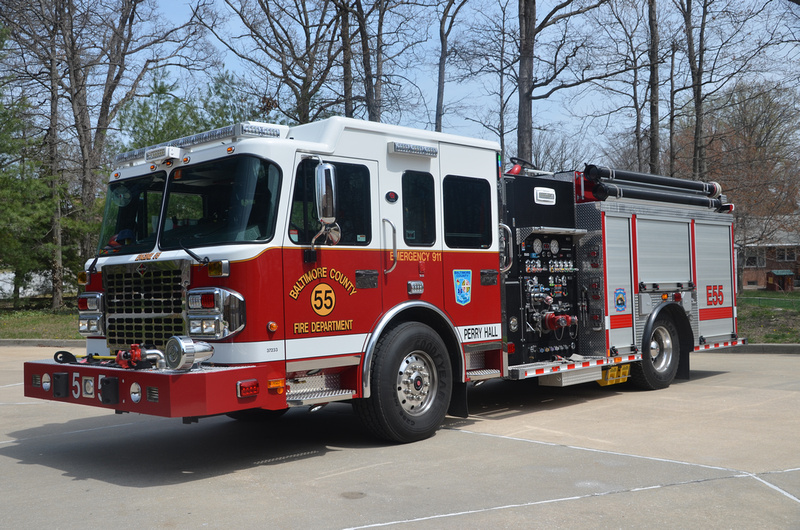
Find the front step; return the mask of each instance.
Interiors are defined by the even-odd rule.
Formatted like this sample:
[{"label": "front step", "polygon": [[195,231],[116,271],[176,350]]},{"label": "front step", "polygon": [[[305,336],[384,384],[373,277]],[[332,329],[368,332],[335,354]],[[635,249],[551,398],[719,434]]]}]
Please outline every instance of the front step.
[{"label": "front step", "polygon": [[[571,358],[554,361],[532,363],[510,366],[508,379],[516,380],[547,376],[553,374],[562,374],[594,369],[598,367],[615,365],[632,362],[641,361],[643,355],[636,353],[615,356],[615,357],[593,357],[575,355]],[[563,384],[576,384],[581,381],[582,377],[574,376],[562,377],[558,380],[566,382]]]},{"label": "front step", "polygon": [[294,392],[287,393],[287,406],[294,407],[311,405],[351,399],[356,394],[356,390],[322,390],[318,391]]},{"label": "front step", "polygon": [[287,379],[288,390],[286,395],[287,405],[293,407],[318,404],[351,399],[358,392],[354,390],[341,388],[341,380],[339,372],[330,374],[319,374],[298,378]]}]

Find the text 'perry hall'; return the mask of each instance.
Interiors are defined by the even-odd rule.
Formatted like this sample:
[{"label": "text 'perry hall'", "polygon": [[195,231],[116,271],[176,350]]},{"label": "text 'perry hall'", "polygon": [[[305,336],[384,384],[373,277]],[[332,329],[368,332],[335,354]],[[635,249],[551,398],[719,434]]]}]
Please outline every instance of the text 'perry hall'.
[{"label": "text 'perry hall'", "polygon": [[499,336],[497,327],[493,326],[485,326],[469,327],[463,329],[463,340],[489,339],[498,338]]}]

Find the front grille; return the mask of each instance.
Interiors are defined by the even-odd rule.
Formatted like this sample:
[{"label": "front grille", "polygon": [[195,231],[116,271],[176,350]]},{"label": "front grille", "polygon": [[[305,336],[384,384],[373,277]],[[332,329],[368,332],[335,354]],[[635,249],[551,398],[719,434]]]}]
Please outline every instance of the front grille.
[{"label": "front grille", "polygon": [[189,262],[185,260],[158,262],[144,262],[120,265],[111,265],[103,267],[104,299],[106,315],[106,336],[110,350],[128,349],[131,344],[145,344],[163,351],[170,336],[185,334],[185,290],[189,283]]}]

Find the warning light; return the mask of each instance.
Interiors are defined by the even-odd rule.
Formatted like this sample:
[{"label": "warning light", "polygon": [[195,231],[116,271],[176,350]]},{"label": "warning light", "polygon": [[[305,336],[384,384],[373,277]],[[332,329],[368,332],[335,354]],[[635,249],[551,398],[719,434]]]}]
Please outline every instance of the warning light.
[{"label": "warning light", "polygon": [[255,396],[259,394],[260,386],[258,380],[252,379],[253,380],[237,381],[237,397],[242,398]]}]

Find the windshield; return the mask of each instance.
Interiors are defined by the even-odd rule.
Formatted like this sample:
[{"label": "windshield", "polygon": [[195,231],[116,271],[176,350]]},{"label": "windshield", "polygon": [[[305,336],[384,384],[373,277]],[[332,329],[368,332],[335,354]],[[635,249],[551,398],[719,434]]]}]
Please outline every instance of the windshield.
[{"label": "windshield", "polygon": [[160,172],[142,177],[110,183],[105,208],[104,218],[99,243],[99,255],[105,255],[115,253],[129,254],[152,250],[155,246],[156,235],[166,179],[166,172]]},{"label": "windshield", "polygon": [[174,170],[169,179],[159,246],[163,250],[214,245],[226,243],[266,241],[274,236],[280,181],[280,171],[276,165],[262,159],[250,156],[238,156]]},{"label": "windshield", "polygon": [[[159,247],[164,250],[242,242],[261,242],[270,240],[274,236],[281,172],[275,164],[252,156],[238,156],[174,170],[168,180],[165,172],[110,183],[99,247],[99,255],[151,252],[156,246],[156,234],[160,228]],[[164,219],[159,223],[162,201],[164,205]]]}]

